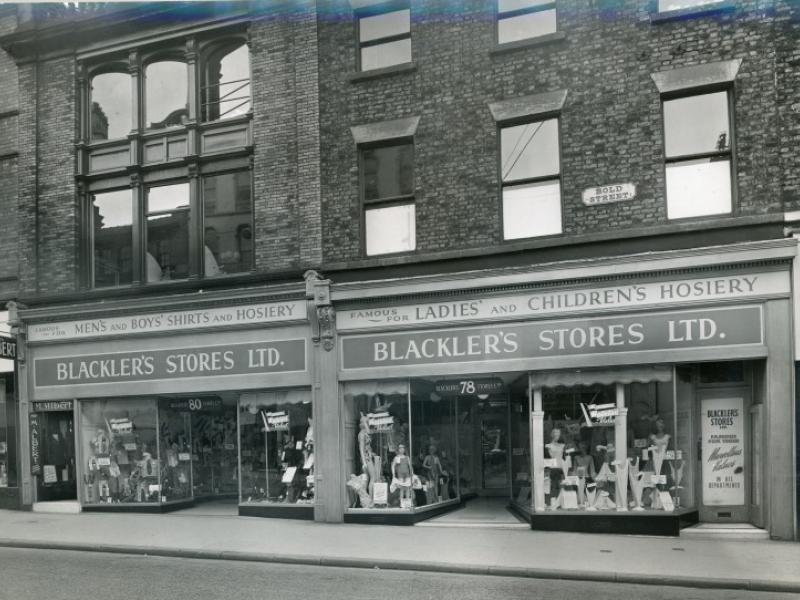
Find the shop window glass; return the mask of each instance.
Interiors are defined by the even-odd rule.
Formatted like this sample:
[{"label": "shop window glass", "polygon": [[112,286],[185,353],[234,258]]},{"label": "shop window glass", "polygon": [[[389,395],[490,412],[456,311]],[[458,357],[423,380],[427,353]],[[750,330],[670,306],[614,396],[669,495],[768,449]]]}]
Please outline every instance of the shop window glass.
[{"label": "shop window glass", "polygon": [[703,363],[699,365],[699,382],[702,384],[727,383],[740,383],[744,382],[744,363],[740,361],[734,361],[730,362]]},{"label": "shop window glass", "polygon": [[410,13],[410,9],[403,9],[362,16],[358,17],[360,66],[360,71],[366,71],[411,62]]},{"label": "shop window glass", "polygon": [[[387,509],[410,510],[415,506],[428,503],[429,495],[423,486],[422,475],[415,471],[423,467],[413,447],[409,397],[409,383],[405,380],[398,381],[351,383],[345,384],[344,399],[346,448],[345,453],[345,462],[347,505],[350,509]],[[432,471],[437,469],[436,460],[430,459],[427,465]]]},{"label": "shop window glass", "polygon": [[192,439],[191,434],[191,418],[189,412],[176,409],[171,406],[175,401],[168,398],[160,398],[159,403],[159,433],[161,489],[161,502],[168,502],[188,499],[193,497],[191,450]]},{"label": "shop window glass", "polygon": [[500,128],[501,169],[504,235],[506,240],[557,234],[562,232],[558,119],[550,119],[525,124]]},{"label": "shop window glass", "polygon": [[103,399],[82,401],[80,405],[80,444],[83,461],[82,470],[83,476],[79,486],[79,494],[83,504],[132,504],[161,503],[162,497],[158,441],[158,426],[156,401],[152,399]]},{"label": "shop window glass", "polygon": [[310,504],[314,502],[315,492],[315,474],[314,427],[311,396],[309,391],[302,390],[251,392],[242,393],[239,402],[239,413],[241,456],[241,503],[253,503]]},{"label": "shop window glass", "polygon": [[90,119],[91,141],[124,138],[132,130],[131,77],[128,73],[110,72],[94,76],[91,80],[90,98],[91,112]]},{"label": "shop window glass", "polygon": [[556,4],[551,0],[498,0],[497,25],[497,35],[498,43],[502,44],[537,37],[548,34],[555,33],[557,28],[556,17]]},{"label": "shop window glass", "polygon": [[673,219],[730,213],[732,209],[731,165],[732,155],[728,91],[721,91],[667,100],[663,102],[666,166],[667,208],[668,218]]},{"label": "shop window glass", "polygon": [[161,129],[167,127],[181,125],[188,119],[188,98],[187,65],[182,62],[166,60],[148,64],[145,70],[145,104],[147,129]]},{"label": "shop window glass", "polygon": [[132,193],[130,189],[101,193],[92,195],[93,254],[94,264],[94,287],[109,287],[130,284],[132,280]]},{"label": "shop window glass", "polygon": [[205,249],[205,276],[212,276],[220,274],[245,272],[253,269],[253,238],[252,234],[253,218],[249,171],[203,177],[203,186]]},{"label": "shop window glass", "polygon": [[530,409],[527,385],[527,376],[521,376],[512,386],[512,393],[509,398],[510,406],[511,478],[511,499],[515,504],[529,509],[532,505],[532,493],[530,447]]},{"label": "shop window glass", "polygon": [[206,64],[206,81],[203,91],[203,104],[205,121],[211,121],[230,118],[246,114],[251,109],[250,68],[250,58],[247,44],[243,42],[233,46],[227,46],[222,50],[212,54]]},{"label": "shop window glass", "polygon": [[6,386],[6,381],[4,377],[0,376],[0,488],[5,488],[12,485],[10,458],[11,449],[9,447],[9,422],[8,415],[10,411],[11,402],[7,401]]},{"label": "shop window glass", "polygon": [[147,188],[147,245],[146,268],[148,282],[187,278],[189,273],[189,183],[184,183]]}]

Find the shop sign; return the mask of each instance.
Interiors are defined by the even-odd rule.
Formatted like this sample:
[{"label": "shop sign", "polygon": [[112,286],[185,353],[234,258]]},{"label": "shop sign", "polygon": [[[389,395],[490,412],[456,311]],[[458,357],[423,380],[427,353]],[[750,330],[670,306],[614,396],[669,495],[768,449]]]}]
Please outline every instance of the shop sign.
[{"label": "shop sign", "polygon": [[775,271],[713,277],[674,280],[578,289],[558,289],[531,293],[459,300],[455,302],[441,302],[352,310],[342,310],[337,313],[337,328],[341,331],[390,328],[394,326],[420,326],[459,322],[534,319],[553,315],[642,308],[657,306],[766,297],[790,292],[789,273]]},{"label": "shop sign", "polygon": [[590,318],[426,331],[357,335],[340,338],[343,370],[411,365],[489,362],[516,359],[547,358],[566,356],[732,346],[763,343],[761,306],[741,307]]},{"label": "shop sign", "polygon": [[440,397],[451,397],[467,395],[489,395],[503,392],[505,388],[503,381],[497,378],[490,378],[486,379],[475,379],[455,380],[437,381],[434,386],[434,390]]},{"label": "shop sign", "polygon": [[28,338],[30,342],[71,340],[85,338],[99,338],[113,336],[186,330],[190,331],[222,327],[271,324],[306,319],[306,307],[303,301],[290,301],[286,302],[254,304],[186,311],[165,312],[52,323],[31,324],[28,329]]},{"label": "shop sign", "polygon": [[34,381],[36,387],[45,387],[90,384],[166,380],[220,376],[297,372],[306,370],[306,344],[304,339],[287,340],[177,349],[153,350],[35,359],[34,364]]},{"label": "shop sign", "polygon": [[15,360],[17,355],[17,345],[15,339],[3,336],[0,336],[0,359],[4,359]]},{"label": "shop sign", "polygon": [[701,404],[702,460],[703,504],[707,506],[720,506],[743,505],[745,500],[744,448],[744,430],[743,398],[739,397],[704,399]]},{"label": "shop sign", "polygon": [[32,402],[32,412],[50,412],[73,411],[73,400],[64,400],[62,401],[48,401]]},{"label": "shop sign", "polygon": [[180,398],[170,399],[168,402],[169,409],[184,412],[219,412],[223,410],[223,402],[221,398],[206,398]]},{"label": "shop sign", "polygon": [[394,417],[385,411],[380,411],[382,412],[370,413],[366,415],[368,426],[370,432],[385,432],[393,430],[394,426]]},{"label": "shop sign", "polygon": [[588,404],[580,403],[581,407],[587,427],[600,426],[614,426],[618,415],[619,411],[615,403],[601,404]]},{"label": "shop sign", "polygon": [[589,206],[613,203],[624,201],[633,200],[636,195],[636,186],[632,183],[622,183],[589,188],[584,190],[582,194],[582,201],[584,205]]},{"label": "shop sign", "polygon": [[38,475],[41,471],[41,448],[40,431],[40,419],[39,414],[34,412],[29,414],[29,428],[31,475]]},{"label": "shop sign", "polygon": [[289,431],[290,422],[288,413],[285,411],[275,411],[271,412],[265,411],[260,411],[266,432]]}]

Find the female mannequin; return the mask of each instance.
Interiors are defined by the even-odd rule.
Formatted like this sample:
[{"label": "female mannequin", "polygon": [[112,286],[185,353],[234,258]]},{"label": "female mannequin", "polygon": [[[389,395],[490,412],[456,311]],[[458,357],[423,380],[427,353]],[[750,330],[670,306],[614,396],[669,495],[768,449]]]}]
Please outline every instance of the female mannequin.
[{"label": "female mannequin", "polygon": [[368,487],[370,499],[373,497],[374,484],[378,481],[378,476],[380,472],[380,457],[376,456],[373,452],[371,444],[371,438],[369,433],[367,416],[362,413],[360,421],[360,430],[358,436],[359,450],[362,463],[362,472],[368,476]]},{"label": "female mannequin", "polygon": [[561,431],[558,427],[551,430],[551,441],[545,445],[546,457],[552,459],[555,463],[549,468],[550,482],[550,496],[551,508],[555,509],[559,506],[560,500],[560,483],[564,476],[565,461],[564,456],[565,445],[561,440]]},{"label": "female mannequin", "polygon": [[671,437],[665,430],[665,421],[660,417],[655,420],[656,433],[650,435],[650,442],[652,447],[654,447],[652,451],[653,455],[654,471],[656,475],[660,475],[666,451],[669,445]]},{"label": "female mannequin", "polygon": [[588,454],[588,443],[582,440],[579,444],[578,454],[575,458],[575,473],[578,478],[578,502],[580,506],[586,505],[585,488],[586,484],[594,481],[596,475],[593,457]]},{"label": "female mannequin", "polygon": [[429,481],[433,487],[433,494],[438,501],[441,495],[440,486],[440,479],[445,473],[437,453],[437,448],[435,445],[431,444],[428,449],[428,453],[425,457],[423,463],[423,468],[426,470]]}]

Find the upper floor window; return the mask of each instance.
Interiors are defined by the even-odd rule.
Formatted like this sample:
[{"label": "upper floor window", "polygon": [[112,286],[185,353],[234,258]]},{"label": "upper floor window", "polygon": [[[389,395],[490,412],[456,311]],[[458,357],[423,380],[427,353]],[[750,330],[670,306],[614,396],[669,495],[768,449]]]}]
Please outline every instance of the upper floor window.
[{"label": "upper floor window", "polygon": [[131,77],[128,73],[118,72],[104,72],[92,77],[90,85],[90,140],[102,140],[123,138],[132,130],[132,118]]},{"label": "upper floor window", "polygon": [[179,183],[170,185],[150,186],[146,191],[146,273],[148,282],[187,278],[189,274],[190,228],[190,196],[189,183]]},{"label": "upper floor window", "polygon": [[556,18],[556,3],[552,0],[498,0],[497,9],[497,40],[499,44],[513,42],[555,33],[557,29]]},{"label": "upper floor window", "polygon": [[524,124],[502,127],[500,133],[502,204],[503,208],[503,235],[506,240],[558,234],[562,232],[559,144],[558,118],[551,118],[546,120],[532,121]]},{"label": "upper floor window", "polygon": [[367,13],[362,13],[357,16],[359,48],[359,71],[366,71],[411,62],[410,8],[398,8],[396,4],[389,4],[380,6],[380,13],[373,9]]},{"label": "upper floor window", "polygon": [[204,271],[206,276],[212,276],[224,273],[237,273],[251,271],[254,266],[253,243],[253,213],[249,170],[203,177],[204,261]]},{"label": "upper floor window", "polygon": [[250,110],[251,102],[249,49],[246,43],[241,40],[224,46],[209,55],[205,65],[204,78],[202,90],[202,108],[204,121],[211,121],[235,117],[245,114]]},{"label": "upper floor window", "polygon": [[148,64],[145,70],[145,100],[146,128],[151,129],[158,129],[183,124],[189,116],[188,103],[187,63],[171,60],[164,60]]},{"label": "upper floor window", "polygon": [[718,4],[721,0],[658,0],[658,11],[663,12],[696,8],[701,8],[707,5],[714,4]]},{"label": "upper floor window", "polygon": [[361,194],[364,207],[365,241],[366,255],[375,255],[409,251],[416,249],[414,189],[414,150],[413,143],[409,141],[377,146],[364,147],[360,149],[361,176]]},{"label": "upper floor window", "polygon": [[732,137],[729,104],[729,91],[720,91],[663,100],[667,210],[668,218],[672,219],[730,213],[732,209]]},{"label": "upper floor window", "polygon": [[131,189],[126,189],[95,194],[91,195],[91,211],[90,218],[92,234],[91,244],[92,248],[92,270],[94,287],[110,287],[131,284],[133,271],[132,258],[133,197]]}]

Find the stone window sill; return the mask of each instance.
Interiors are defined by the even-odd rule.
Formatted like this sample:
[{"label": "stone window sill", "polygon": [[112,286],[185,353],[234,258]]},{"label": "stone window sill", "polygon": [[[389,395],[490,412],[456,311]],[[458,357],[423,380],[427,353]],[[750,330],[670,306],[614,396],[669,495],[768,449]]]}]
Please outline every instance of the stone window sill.
[{"label": "stone window sill", "polygon": [[495,56],[522,49],[541,46],[566,40],[566,33],[562,31],[556,31],[556,32],[532,38],[511,42],[495,44],[493,48],[489,51],[490,55]]},{"label": "stone window sill", "polygon": [[735,3],[731,0],[720,0],[720,1],[698,6],[661,12],[655,11],[651,12],[650,17],[651,24],[658,24],[682,20],[727,13],[735,11]]},{"label": "stone window sill", "polygon": [[349,81],[353,83],[392,76],[398,74],[416,71],[417,67],[416,62],[409,62],[376,69],[349,74]]}]

